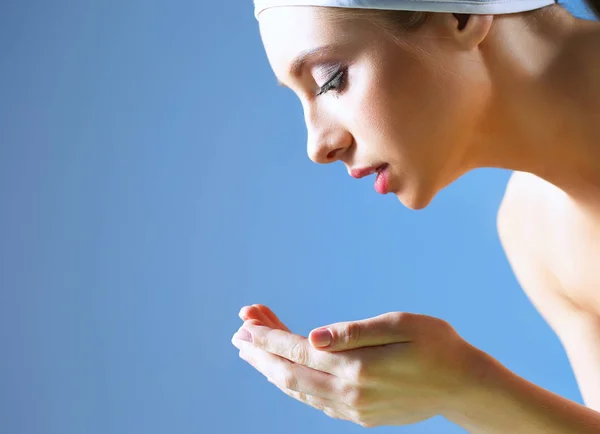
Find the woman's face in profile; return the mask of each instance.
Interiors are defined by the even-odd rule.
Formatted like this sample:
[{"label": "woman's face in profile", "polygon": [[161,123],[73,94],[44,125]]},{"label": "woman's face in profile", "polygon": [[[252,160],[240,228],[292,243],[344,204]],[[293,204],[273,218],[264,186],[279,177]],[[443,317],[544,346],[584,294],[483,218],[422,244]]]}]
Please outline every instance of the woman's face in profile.
[{"label": "woman's face in profile", "polygon": [[374,187],[381,193],[394,193],[408,208],[417,209],[425,207],[439,190],[468,170],[467,154],[481,128],[481,118],[490,97],[489,84],[476,50],[467,51],[459,48],[445,32],[450,14],[436,14],[423,27],[394,39],[374,23],[362,18],[336,18],[336,9],[313,7],[275,7],[262,12],[259,17],[261,35],[271,67],[280,82],[294,91],[302,103],[308,132],[308,155],[317,163],[343,162],[354,176],[364,175],[368,168],[382,172]]}]

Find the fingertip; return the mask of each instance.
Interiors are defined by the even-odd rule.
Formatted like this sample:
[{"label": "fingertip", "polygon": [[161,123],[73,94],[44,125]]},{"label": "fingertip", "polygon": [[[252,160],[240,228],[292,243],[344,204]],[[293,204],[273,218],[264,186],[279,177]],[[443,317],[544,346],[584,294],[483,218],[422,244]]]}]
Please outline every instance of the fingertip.
[{"label": "fingertip", "polygon": [[319,349],[323,349],[330,348],[333,344],[333,336],[330,330],[326,328],[322,329],[316,329],[312,331],[309,335],[309,341],[315,348]]},{"label": "fingertip", "polygon": [[243,306],[238,313],[238,315],[243,321],[247,316],[248,306]]}]

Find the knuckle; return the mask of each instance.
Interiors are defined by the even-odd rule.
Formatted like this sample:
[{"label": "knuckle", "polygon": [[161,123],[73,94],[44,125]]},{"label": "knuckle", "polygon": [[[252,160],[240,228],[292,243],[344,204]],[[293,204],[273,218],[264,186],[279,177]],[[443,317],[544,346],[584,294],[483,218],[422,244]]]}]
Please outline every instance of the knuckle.
[{"label": "knuckle", "polygon": [[298,340],[290,349],[290,359],[302,365],[308,364],[309,360],[308,352],[305,346],[302,341]]},{"label": "knuckle", "polygon": [[360,342],[361,330],[360,324],[357,322],[349,322],[345,327],[344,334],[344,338],[346,343],[355,344]]},{"label": "knuckle", "polygon": [[297,400],[307,403],[310,403],[310,401],[308,397],[305,393],[301,392],[295,392],[296,396],[297,396]]},{"label": "knuckle", "polygon": [[412,320],[414,315],[410,313],[406,312],[393,312],[388,315],[388,319],[390,323],[391,327],[400,327],[405,325]]},{"label": "knuckle", "polygon": [[452,325],[448,321],[444,319],[438,318],[437,320],[437,324],[441,331],[448,332],[454,331],[454,329]]},{"label": "knuckle", "polygon": [[282,374],[281,375],[281,379],[280,383],[284,388],[289,390],[292,391],[297,391],[298,385],[297,379],[291,371],[286,371]]},{"label": "knuckle", "polygon": [[428,334],[432,339],[439,340],[443,340],[448,339],[449,336],[454,336],[456,333],[454,327],[446,320],[439,318],[434,317],[430,317],[429,320],[427,330],[428,328]]}]

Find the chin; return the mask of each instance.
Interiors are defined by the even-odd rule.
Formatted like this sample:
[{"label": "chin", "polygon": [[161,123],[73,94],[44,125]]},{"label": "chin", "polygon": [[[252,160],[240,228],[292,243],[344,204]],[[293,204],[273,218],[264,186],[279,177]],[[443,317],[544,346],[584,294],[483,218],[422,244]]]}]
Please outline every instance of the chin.
[{"label": "chin", "polygon": [[427,208],[434,198],[436,194],[423,194],[426,192],[407,191],[403,191],[395,194],[396,196],[401,203],[407,208],[414,211],[418,211]]}]

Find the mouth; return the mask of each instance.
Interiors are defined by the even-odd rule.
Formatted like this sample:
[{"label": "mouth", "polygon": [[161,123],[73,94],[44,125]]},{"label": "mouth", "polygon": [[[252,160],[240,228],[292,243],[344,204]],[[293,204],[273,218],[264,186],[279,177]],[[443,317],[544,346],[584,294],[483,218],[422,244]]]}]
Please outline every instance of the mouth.
[{"label": "mouth", "polygon": [[376,191],[380,194],[384,195],[388,193],[389,189],[389,165],[387,163],[380,165],[366,168],[352,169],[349,174],[354,178],[359,179],[373,174],[377,174],[374,185]]}]

